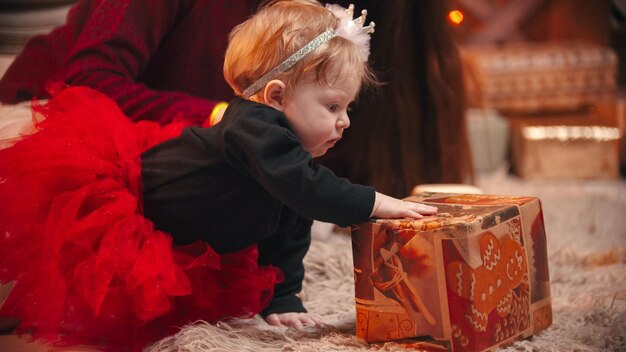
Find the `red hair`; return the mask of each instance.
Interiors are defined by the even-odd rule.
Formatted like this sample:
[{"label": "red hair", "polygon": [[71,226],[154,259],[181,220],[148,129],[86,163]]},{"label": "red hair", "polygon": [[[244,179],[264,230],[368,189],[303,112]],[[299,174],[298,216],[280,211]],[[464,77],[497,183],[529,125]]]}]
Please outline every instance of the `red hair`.
[{"label": "red hair", "polygon": [[[336,29],[340,20],[317,1],[305,0],[293,0],[291,1],[273,1],[262,7],[256,14],[233,30],[230,35],[224,63],[224,77],[237,95],[241,95],[244,90],[291,55],[323,32]],[[303,79],[308,79],[330,85],[339,77],[351,75],[367,85],[374,84],[375,79],[367,64],[363,62],[359,55],[358,47],[348,39],[338,36],[329,40],[304,57],[290,69],[276,77],[285,83],[288,91]],[[250,97],[254,100],[262,101],[261,95],[258,93]]]}]

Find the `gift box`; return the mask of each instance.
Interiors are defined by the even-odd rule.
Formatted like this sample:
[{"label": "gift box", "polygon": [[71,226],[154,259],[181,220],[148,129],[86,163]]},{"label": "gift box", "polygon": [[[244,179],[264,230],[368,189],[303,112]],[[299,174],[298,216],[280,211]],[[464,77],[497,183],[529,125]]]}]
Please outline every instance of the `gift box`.
[{"label": "gift box", "polygon": [[576,120],[525,118],[514,121],[512,125],[512,162],[515,172],[520,176],[527,179],[581,179],[618,178],[620,171],[620,146],[621,134],[619,128],[600,124],[598,120],[590,119],[580,119]]},{"label": "gift box", "polygon": [[617,56],[611,48],[585,43],[565,42],[567,43],[531,43],[503,46],[473,46],[464,48],[462,54],[468,87],[468,99],[471,106],[496,109],[503,112],[523,114],[556,111],[572,111],[615,99],[617,90]]},{"label": "gift box", "polygon": [[433,340],[455,351],[485,351],[506,345],[547,328],[552,321],[546,239],[540,202],[538,198],[469,194],[424,193],[407,198],[407,200],[438,206],[438,214],[419,220],[372,220],[354,227],[352,237],[355,283],[357,337],[368,342],[390,341],[404,339]]}]

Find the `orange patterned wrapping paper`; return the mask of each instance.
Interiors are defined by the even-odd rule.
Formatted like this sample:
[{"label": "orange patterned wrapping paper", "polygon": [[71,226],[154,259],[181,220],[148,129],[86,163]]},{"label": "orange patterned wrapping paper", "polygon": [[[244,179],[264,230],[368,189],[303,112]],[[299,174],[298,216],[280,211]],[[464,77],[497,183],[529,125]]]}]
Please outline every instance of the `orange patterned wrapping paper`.
[{"label": "orange patterned wrapping paper", "polygon": [[423,193],[406,199],[438,206],[439,214],[420,220],[373,220],[354,227],[352,237],[357,318],[357,337],[369,342],[428,337],[448,346],[453,351],[485,351],[506,345],[547,328],[552,323],[552,315],[545,231],[540,201],[533,197],[524,197],[431,193]]}]

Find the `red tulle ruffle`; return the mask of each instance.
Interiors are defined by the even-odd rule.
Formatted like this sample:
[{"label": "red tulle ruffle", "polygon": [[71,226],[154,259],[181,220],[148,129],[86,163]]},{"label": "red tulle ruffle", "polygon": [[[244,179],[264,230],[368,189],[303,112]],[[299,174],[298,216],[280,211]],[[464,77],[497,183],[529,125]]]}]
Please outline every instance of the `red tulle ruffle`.
[{"label": "red tulle ruffle", "polygon": [[33,104],[34,118],[38,132],[21,140],[11,148],[0,150],[0,279],[3,283],[15,281],[15,286],[0,311],[0,316],[13,316],[22,320],[17,332],[27,333],[56,345],[87,344],[110,350],[139,350],[148,343],[173,333],[184,324],[200,319],[213,322],[227,317],[255,315],[266,306],[281,275],[275,267],[258,267],[256,246],[235,254],[219,255],[204,242],[182,247],[173,247],[170,235],[154,229],[153,224],[141,214],[140,153],[161,141],[178,135],[185,124],[176,122],[164,127],[152,122],[132,123],[109,98],[89,88],[68,88],[57,91],[47,105]]}]

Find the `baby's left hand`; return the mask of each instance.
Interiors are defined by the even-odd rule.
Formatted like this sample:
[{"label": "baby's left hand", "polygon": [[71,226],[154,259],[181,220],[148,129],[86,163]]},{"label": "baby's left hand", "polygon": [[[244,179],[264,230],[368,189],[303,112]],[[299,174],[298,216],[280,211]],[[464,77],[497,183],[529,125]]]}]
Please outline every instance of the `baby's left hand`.
[{"label": "baby's left hand", "polygon": [[288,313],[276,313],[268,315],[265,320],[269,325],[278,326],[285,326],[297,329],[301,329],[304,325],[313,326],[322,326],[322,319],[319,315],[310,313],[302,313],[290,312]]}]

